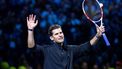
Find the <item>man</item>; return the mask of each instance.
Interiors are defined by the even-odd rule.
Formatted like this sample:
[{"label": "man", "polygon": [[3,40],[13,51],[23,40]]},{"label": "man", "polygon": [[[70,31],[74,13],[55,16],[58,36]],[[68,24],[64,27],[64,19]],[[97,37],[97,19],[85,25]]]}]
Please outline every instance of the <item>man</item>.
[{"label": "man", "polygon": [[50,27],[48,32],[50,36],[50,39],[54,42],[50,45],[41,46],[36,44],[35,45],[34,36],[34,29],[37,25],[38,24],[38,20],[34,19],[37,17],[35,15],[31,14],[31,16],[30,14],[28,18],[27,16],[27,20],[28,34],[28,48],[33,48],[35,50],[39,50],[43,51],[44,55],[44,69],[72,69],[72,66],[73,58],[81,55],[85,53],[86,52],[88,52],[91,46],[95,45],[98,40],[101,36],[102,34],[105,30],[104,31],[104,26],[96,26],[97,30],[97,34],[89,41],[83,44],[79,45],[65,45],[64,42],[64,35],[62,31],[61,26],[57,25],[54,25]]}]

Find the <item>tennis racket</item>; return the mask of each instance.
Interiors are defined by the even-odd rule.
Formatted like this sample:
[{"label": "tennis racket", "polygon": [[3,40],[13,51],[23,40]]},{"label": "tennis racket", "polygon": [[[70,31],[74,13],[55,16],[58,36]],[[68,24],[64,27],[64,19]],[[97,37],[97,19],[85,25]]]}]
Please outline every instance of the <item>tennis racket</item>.
[{"label": "tennis racket", "polygon": [[[82,9],[84,14],[88,20],[89,20],[97,26],[102,25],[103,25],[103,20],[102,22],[103,18],[103,8],[102,10],[103,4],[101,3],[97,0],[83,0],[82,5]],[[107,46],[110,46],[110,44],[107,38],[105,33],[101,34],[103,35],[103,38]]]}]

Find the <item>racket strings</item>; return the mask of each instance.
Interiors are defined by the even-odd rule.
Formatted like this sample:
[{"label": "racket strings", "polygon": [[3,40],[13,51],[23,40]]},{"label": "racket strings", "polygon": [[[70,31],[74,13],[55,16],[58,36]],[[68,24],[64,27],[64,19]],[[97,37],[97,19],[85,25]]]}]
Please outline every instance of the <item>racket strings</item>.
[{"label": "racket strings", "polygon": [[88,0],[90,1],[86,0],[84,3],[84,8],[83,6],[84,10],[84,11],[87,16],[88,17],[90,17],[88,18],[94,21],[100,20],[100,19],[102,16],[101,8],[100,5],[95,1],[97,0]]}]

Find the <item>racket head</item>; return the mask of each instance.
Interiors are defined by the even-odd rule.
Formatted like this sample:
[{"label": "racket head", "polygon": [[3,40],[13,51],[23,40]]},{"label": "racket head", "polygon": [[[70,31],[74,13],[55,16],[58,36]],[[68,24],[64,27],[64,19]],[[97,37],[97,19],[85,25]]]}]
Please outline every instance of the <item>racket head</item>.
[{"label": "racket head", "polygon": [[103,15],[103,9],[102,11],[103,4],[98,2],[98,0],[83,0],[82,4],[82,8],[83,12],[87,18],[88,19],[93,22],[95,23],[100,21],[101,19],[102,21]]}]

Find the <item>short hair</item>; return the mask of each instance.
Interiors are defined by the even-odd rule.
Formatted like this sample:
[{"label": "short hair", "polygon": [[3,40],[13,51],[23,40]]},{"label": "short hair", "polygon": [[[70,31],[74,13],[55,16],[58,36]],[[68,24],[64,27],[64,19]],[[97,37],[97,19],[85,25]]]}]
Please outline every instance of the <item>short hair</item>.
[{"label": "short hair", "polygon": [[61,28],[61,26],[57,24],[53,24],[55,25],[50,26],[48,30],[48,35],[51,36],[52,36],[53,32],[52,34],[52,30],[56,29]]}]

